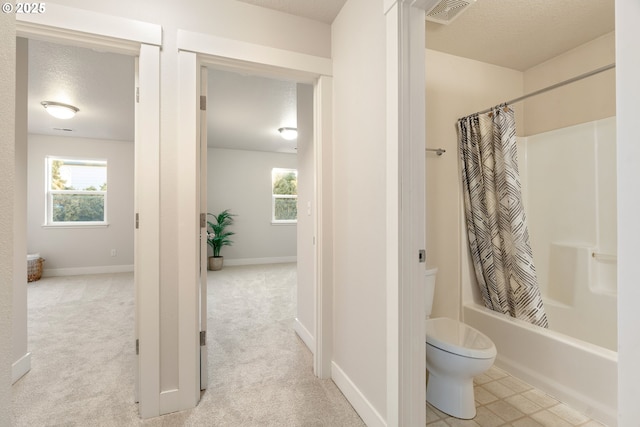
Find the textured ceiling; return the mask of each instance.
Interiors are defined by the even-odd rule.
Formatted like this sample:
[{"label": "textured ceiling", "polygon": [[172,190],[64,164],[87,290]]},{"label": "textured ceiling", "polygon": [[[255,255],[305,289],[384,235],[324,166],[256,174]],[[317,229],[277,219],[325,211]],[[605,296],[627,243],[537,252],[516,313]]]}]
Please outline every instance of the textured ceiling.
[{"label": "textured ceiling", "polygon": [[285,141],[276,130],[281,127],[297,127],[297,96],[296,83],[261,77],[209,69],[208,73],[207,122],[208,145],[223,148],[295,153],[296,141]]},{"label": "textured ceiling", "polygon": [[[90,49],[60,45],[36,40],[29,40],[28,123],[30,133],[128,141],[134,140],[134,58],[118,54],[97,52]],[[74,105],[80,110],[75,117],[67,120],[56,119],[49,115],[41,104],[42,101],[53,101]]]},{"label": "textured ceiling", "polygon": [[[522,71],[614,30],[614,0],[479,0],[466,10],[449,25],[444,25],[428,22],[426,28],[427,35],[426,40],[427,48]],[[237,0],[259,6],[329,23],[333,21],[346,1],[342,0]]]},{"label": "textured ceiling", "polygon": [[[519,70],[524,70],[614,30],[614,0],[479,0],[448,26],[427,22],[427,48]],[[132,57],[31,40],[29,44],[29,132],[36,133],[132,141],[134,137],[134,61]],[[292,152],[293,142],[288,147],[276,133],[277,127],[295,123],[295,83],[211,71],[209,75],[217,77],[209,83],[209,140],[217,146],[227,146],[231,140],[242,141],[247,144],[244,148]],[[332,22],[346,0],[237,0],[328,23]],[[44,100],[63,102],[77,106],[80,110],[76,117],[67,121],[52,119],[40,104]]]},{"label": "textured ceiling", "polygon": [[427,21],[426,32],[426,44],[428,48],[472,59],[522,71],[605,34],[615,30],[614,0],[478,0],[448,26]]},{"label": "textured ceiling", "polygon": [[[34,40],[29,40],[28,124],[30,133],[63,136],[128,141],[134,141],[134,58],[128,56]],[[296,83],[211,69],[209,73],[207,114],[209,145],[226,148],[295,153],[296,141],[285,141],[277,132],[278,127],[296,127]],[[74,105],[80,110],[73,119],[63,120],[51,117],[41,105],[41,101],[54,101]]]}]

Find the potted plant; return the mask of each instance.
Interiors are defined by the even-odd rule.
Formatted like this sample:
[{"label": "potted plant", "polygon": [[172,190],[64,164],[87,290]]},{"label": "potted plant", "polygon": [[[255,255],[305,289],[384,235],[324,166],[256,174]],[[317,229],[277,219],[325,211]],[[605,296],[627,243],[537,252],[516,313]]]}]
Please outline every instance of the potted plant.
[{"label": "potted plant", "polygon": [[223,265],[223,256],[219,255],[223,246],[231,246],[233,241],[228,238],[236,233],[226,230],[227,227],[233,224],[235,214],[230,213],[228,208],[218,214],[216,215],[210,213],[206,214],[212,219],[207,221],[208,226],[207,235],[207,243],[212,248],[213,256],[209,257],[208,261],[209,270],[216,271],[221,269]]}]

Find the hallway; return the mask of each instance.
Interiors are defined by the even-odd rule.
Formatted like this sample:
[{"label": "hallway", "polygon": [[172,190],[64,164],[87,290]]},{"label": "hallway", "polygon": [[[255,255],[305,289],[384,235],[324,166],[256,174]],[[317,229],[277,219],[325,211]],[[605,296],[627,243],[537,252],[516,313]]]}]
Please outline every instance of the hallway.
[{"label": "hallway", "polygon": [[318,380],[312,373],[312,355],[293,331],[292,325],[295,311],[296,264],[276,264],[259,266],[227,267],[217,272],[209,272],[208,293],[209,388],[196,408],[144,421],[139,420],[133,398],[134,317],[133,273],[45,278],[29,284],[29,348],[32,354],[32,370],[13,386],[13,413],[15,426],[250,426],[363,426],[363,423],[331,380]]}]

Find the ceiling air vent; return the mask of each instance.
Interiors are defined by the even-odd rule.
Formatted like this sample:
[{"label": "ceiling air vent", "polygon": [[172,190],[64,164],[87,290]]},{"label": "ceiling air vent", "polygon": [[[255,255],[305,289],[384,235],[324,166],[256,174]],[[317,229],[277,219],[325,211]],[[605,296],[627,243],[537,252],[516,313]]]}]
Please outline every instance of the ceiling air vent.
[{"label": "ceiling air vent", "polygon": [[442,0],[426,13],[426,20],[429,21],[441,24],[449,24],[477,0]]}]

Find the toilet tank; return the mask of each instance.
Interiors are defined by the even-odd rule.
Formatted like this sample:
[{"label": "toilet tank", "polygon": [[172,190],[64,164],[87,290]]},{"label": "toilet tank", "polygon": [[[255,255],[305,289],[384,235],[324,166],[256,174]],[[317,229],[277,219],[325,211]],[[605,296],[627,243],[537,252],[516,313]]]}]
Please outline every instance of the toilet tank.
[{"label": "toilet tank", "polygon": [[436,275],[437,271],[437,267],[434,267],[425,269],[425,275],[424,279],[425,285],[425,312],[426,318],[429,318],[431,314],[434,296]]}]

